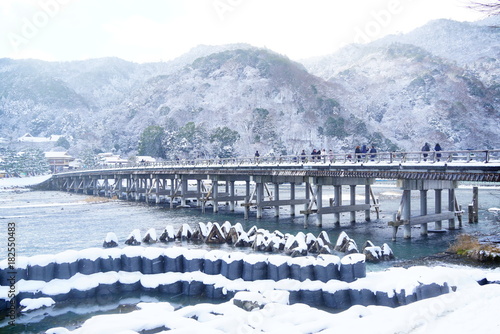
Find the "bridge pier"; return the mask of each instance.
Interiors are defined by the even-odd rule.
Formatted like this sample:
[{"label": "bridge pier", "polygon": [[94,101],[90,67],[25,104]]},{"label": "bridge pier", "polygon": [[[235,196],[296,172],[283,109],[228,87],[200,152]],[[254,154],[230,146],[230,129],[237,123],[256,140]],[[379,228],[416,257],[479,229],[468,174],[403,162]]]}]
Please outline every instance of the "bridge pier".
[{"label": "bridge pier", "polygon": [[245,182],[245,201],[244,199],[246,205],[244,207],[244,219],[248,220],[249,218],[249,212],[250,208],[248,204],[250,201],[250,181],[248,180],[246,181]]},{"label": "bridge pier", "polygon": [[320,227],[322,227],[323,223],[323,216],[322,209],[323,205],[322,204],[323,199],[322,197],[323,191],[323,187],[321,184],[317,184],[319,185],[316,185],[316,195],[317,215],[316,214],[317,220],[317,225]]},{"label": "bridge pier", "polygon": [[[411,217],[411,190],[407,189],[405,189],[403,195],[403,202],[402,217],[403,221],[405,221],[409,222]],[[408,223],[403,226],[404,235],[404,239],[408,239],[411,238],[411,225]]]},{"label": "bridge pier", "polygon": [[[461,217],[462,211],[458,209],[455,196],[455,189],[457,186],[457,181],[433,180],[423,180],[401,179],[398,184],[403,191],[400,207],[398,211],[395,215],[394,221],[388,223],[393,226],[393,240],[396,236],[398,226],[403,225],[404,235],[405,239],[411,238],[411,227],[414,225],[421,225],[421,235],[427,235],[429,231],[426,225],[430,222],[435,222],[435,228],[434,232],[438,232],[442,231],[442,220],[448,220],[448,229],[455,229],[455,216]],[[411,216],[411,190],[420,190],[420,216]],[[427,191],[434,188],[435,194],[435,214],[428,214],[427,201]],[[448,211],[442,211],[442,189],[448,189]]]},{"label": "bridge pier", "polygon": [[333,207],[338,210],[334,213],[334,221],[335,225],[340,226],[340,211],[339,209],[342,204],[342,186],[340,185],[334,185],[334,196]]},{"label": "bridge pier", "polygon": [[[427,214],[427,195],[428,191],[427,189],[423,189],[421,190],[420,191],[420,215],[422,216],[426,216]],[[421,235],[423,236],[428,235],[428,223],[425,223],[421,224]]]},{"label": "bridge pier", "polygon": [[[356,197],[356,185],[350,185],[350,205],[354,208],[356,204],[356,200],[355,195]],[[350,212],[350,223],[353,224],[356,222],[356,211],[352,210]]]}]

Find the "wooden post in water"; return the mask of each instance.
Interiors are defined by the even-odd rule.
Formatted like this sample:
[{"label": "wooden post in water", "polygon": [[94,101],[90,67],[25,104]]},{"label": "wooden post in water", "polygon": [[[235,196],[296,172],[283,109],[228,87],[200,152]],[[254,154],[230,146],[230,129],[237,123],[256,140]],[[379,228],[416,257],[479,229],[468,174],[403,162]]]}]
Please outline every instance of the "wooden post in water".
[{"label": "wooden post in water", "polygon": [[[334,185],[334,206],[337,207],[341,206],[342,202],[342,186],[340,185]],[[340,212],[335,212],[334,215],[334,221],[335,225],[340,225]]]},{"label": "wooden post in water", "polygon": [[[245,182],[245,204],[248,204],[250,200],[250,181],[248,180],[246,181]],[[249,213],[250,207],[247,205],[245,205],[244,208],[244,219],[247,220],[249,219]]]},{"label": "wooden post in water", "polygon": [[[429,190],[425,189],[424,190],[420,190],[420,215],[424,216],[427,215],[427,195],[428,191]],[[428,235],[428,223],[425,223],[421,224],[421,235],[423,236]]]},{"label": "wooden post in water", "polygon": [[262,182],[257,182],[256,185],[256,198],[257,210],[257,214],[256,218],[259,219],[261,219],[263,215],[263,211],[262,204],[261,204],[263,200],[264,194],[264,183]]},{"label": "wooden post in water", "polygon": [[[292,182],[290,185],[290,197],[291,201],[295,200],[295,182]],[[295,216],[295,206],[296,205],[292,204],[290,206],[290,214],[291,216]]]},{"label": "wooden post in water", "polygon": [[216,213],[218,212],[218,178],[214,179],[216,180],[212,180],[212,189],[213,207],[213,212]]},{"label": "wooden post in water", "polygon": [[[355,200],[356,192],[356,185],[350,185],[350,204],[351,206],[355,206],[356,204],[356,198]],[[354,210],[350,212],[350,223],[353,224],[356,222],[356,210],[355,212]]]},{"label": "wooden post in water", "polygon": [[188,180],[187,176],[183,176],[185,175],[181,176],[181,206],[186,206],[186,198],[188,191]]},{"label": "wooden post in water", "polygon": [[476,186],[477,187],[473,187],[473,197],[472,202],[468,207],[468,211],[469,223],[478,223],[478,187]]},{"label": "wooden post in water", "polygon": [[[365,185],[365,204],[370,205],[370,192],[371,186],[369,185]],[[369,222],[371,220],[370,215],[370,208],[369,208],[365,210],[365,221]]]},{"label": "wooden post in water", "polygon": [[[454,212],[455,210],[455,190],[454,188],[450,188],[449,190],[448,188],[448,209],[450,212]],[[448,220],[449,226],[447,227],[451,230],[455,229],[455,218],[453,217]]]},{"label": "wooden post in water", "polygon": [[[274,184],[274,200],[279,201],[280,196],[279,195],[279,184],[280,183],[276,182]],[[275,205],[275,217],[279,217],[280,214],[279,209],[280,209],[279,205]]]},{"label": "wooden post in water", "polygon": [[156,204],[160,204],[161,200],[160,199],[160,180],[159,175],[156,175],[155,178],[155,202]]},{"label": "wooden post in water", "polygon": [[[442,212],[442,200],[441,195],[442,193],[442,189],[435,189],[435,213],[438,214]],[[442,224],[441,220],[439,220],[435,222],[435,230],[441,230],[442,228]]]},{"label": "wooden post in water", "polygon": [[230,197],[231,199],[229,203],[230,207],[230,211],[233,212],[235,211],[235,202],[234,198],[235,194],[235,181],[233,180],[225,182],[229,182],[229,191]]},{"label": "wooden post in water", "polygon": [[323,216],[321,212],[322,206],[322,186],[323,185],[319,184],[317,185],[316,186],[316,190],[317,218],[317,222],[319,227],[322,227],[322,216]]},{"label": "wooden post in water", "polygon": [[170,208],[172,209],[174,206],[174,199],[176,184],[176,180],[173,176],[170,180]]},{"label": "wooden post in water", "polygon": [[404,239],[410,239],[411,237],[411,226],[410,222],[411,212],[411,190],[404,190],[403,196],[404,200],[402,211],[402,219],[404,222],[403,229],[404,235]]},{"label": "wooden post in water", "polygon": [[305,195],[305,199],[308,200],[304,205],[304,211],[306,212],[304,215],[304,228],[307,228],[308,226],[308,222],[309,214],[307,213],[309,209],[310,193],[310,183],[306,181],[305,184],[305,189],[304,191]]}]

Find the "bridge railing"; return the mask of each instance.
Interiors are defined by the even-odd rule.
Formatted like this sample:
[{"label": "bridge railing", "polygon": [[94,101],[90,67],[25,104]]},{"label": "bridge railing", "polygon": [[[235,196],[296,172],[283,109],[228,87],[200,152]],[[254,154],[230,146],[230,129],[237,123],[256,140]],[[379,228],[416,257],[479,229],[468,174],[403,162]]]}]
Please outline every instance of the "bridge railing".
[{"label": "bridge railing", "polygon": [[297,155],[275,156],[270,155],[255,157],[221,158],[195,159],[179,159],[168,161],[163,161],[152,163],[135,163],[122,165],[118,166],[114,165],[100,165],[83,169],[104,169],[154,167],[186,167],[190,166],[199,167],[222,167],[226,166],[231,167],[257,166],[312,165],[331,165],[354,164],[433,164],[466,163],[500,163],[500,150],[453,150],[455,151],[424,152],[420,151],[408,152],[388,152],[366,153],[340,153],[320,155]]}]

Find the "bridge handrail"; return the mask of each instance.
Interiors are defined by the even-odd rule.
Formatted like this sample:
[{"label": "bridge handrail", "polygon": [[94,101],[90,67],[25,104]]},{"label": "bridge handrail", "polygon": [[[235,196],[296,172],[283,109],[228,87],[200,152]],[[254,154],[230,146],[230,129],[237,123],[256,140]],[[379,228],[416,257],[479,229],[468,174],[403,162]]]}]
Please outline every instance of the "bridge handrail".
[{"label": "bridge handrail", "polygon": [[399,152],[356,153],[340,153],[321,155],[296,155],[276,156],[270,155],[255,157],[192,159],[180,159],[150,163],[135,163],[118,166],[114,165],[100,165],[81,169],[87,170],[104,169],[131,168],[150,167],[156,168],[175,167],[222,167],[227,166],[236,167],[259,166],[302,165],[322,165],[329,166],[351,164],[355,165],[366,164],[422,164],[427,163],[433,164],[437,163],[446,164],[457,162],[464,163],[476,162],[485,164],[495,162],[500,163],[500,149],[493,150],[472,150],[434,151],[423,152],[421,151]]}]

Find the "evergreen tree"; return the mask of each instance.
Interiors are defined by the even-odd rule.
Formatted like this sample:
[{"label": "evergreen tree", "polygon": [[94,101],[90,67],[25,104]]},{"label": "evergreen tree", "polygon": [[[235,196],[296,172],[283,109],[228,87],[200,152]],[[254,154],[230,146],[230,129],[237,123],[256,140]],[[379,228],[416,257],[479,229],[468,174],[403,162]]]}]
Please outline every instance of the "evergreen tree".
[{"label": "evergreen tree", "polygon": [[82,152],[81,156],[83,167],[84,168],[92,168],[98,166],[100,161],[96,153],[91,149],[88,149],[83,152]]},{"label": "evergreen tree", "polygon": [[60,137],[57,141],[55,146],[58,147],[62,147],[66,149],[69,149],[71,145],[70,144],[68,140],[64,137]]},{"label": "evergreen tree", "polygon": [[214,129],[210,136],[210,143],[212,143],[214,152],[217,157],[222,158],[226,158],[235,157],[234,146],[235,142],[240,139],[240,134],[236,131],[232,130],[227,127],[219,127]]},{"label": "evergreen tree", "polygon": [[208,137],[205,129],[201,126],[196,126],[194,122],[187,122],[184,126],[180,128],[177,134],[178,140],[178,144],[177,149],[181,152],[187,153],[188,156],[194,158],[206,155],[204,147]]},{"label": "evergreen tree", "polygon": [[15,153],[15,151],[8,149],[2,150],[2,159],[0,162],[0,169],[4,170],[8,174],[14,176],[19,176],[23,174],[30,175],[30,176],[48,173],[49,171],[49,165],[44,153],[39,149],[29,149],[24,152]]},{"label": "evergreen tree", "polygon": [[148,126],[142,133],[139,141],[138,152],[139,155],[143,155],[162,158],[165,158],[165,151],[163,147],[163,142],[166,136],[164,127],[158,126]]}]

